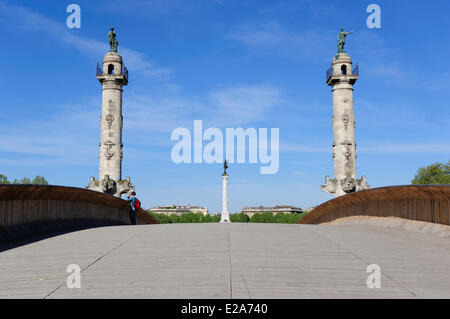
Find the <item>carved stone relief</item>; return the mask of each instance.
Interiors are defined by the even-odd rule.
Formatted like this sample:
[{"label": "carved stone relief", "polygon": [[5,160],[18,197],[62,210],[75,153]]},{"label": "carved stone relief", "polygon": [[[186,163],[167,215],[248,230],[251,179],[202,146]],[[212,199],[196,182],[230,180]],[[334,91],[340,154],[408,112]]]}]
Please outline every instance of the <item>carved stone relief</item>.
[{"label": "carved stone relief", "polygon": [[352,154],[350,149],[349,147],[345,147],[344,154],[345,159],[348,160]]},{"label": "carved stone relief", "polygon": [[113,146],[117,145],[109,140],[104,143],[104,144],[107,148],[105,152],[105,155],[108,160],[109,160],[113,157],[115,153],[112,150]]},{"label": "carved stone relief", "polygon": [[350,122],[350,115],[347,113],[346,112],[343,116],[343,120],[345,129],[347,130],[349,122]]},{"label": "carved stone relief", "polygon": [[341,185],[342,189],[345,193],[349,193],[357,191],[356,190],[356,182],[354,178],[350,177],[346,177],[345,179],[341,180]]},{"label": "carved stone relief", "polygon": [[111,112],[111,109],[110,112],[106,117],[105,119],[107,123],[108,127],[108,129],[111,129],[113,121],[115,120],[115,118]]},{"label": "carved stone relief", "polygon": [[102,179],[101,184],[103,192],[110,194],[115,194],[117,189],[116,187],[116,183],[114,180],[110,179],[109,175],[105,175],[105,178]]},{"label": "carved stone relief", "polygon": [[351,155],[352,155],[352,151],[351,149],[352,143],[348,142],[343,142],[342,145],[344,146],[343,153],[344,156],[347,161],[348,161]]}]

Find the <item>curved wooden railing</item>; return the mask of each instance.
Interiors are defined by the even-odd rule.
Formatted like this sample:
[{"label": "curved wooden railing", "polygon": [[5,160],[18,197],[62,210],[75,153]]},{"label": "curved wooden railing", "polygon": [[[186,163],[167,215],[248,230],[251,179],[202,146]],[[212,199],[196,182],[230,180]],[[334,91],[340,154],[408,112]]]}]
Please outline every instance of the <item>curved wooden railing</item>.
[{"label": "curved wooden railing", "polygon": [[[93,227],[111,225],[123,225],[130,224],[129,214],[130,210],[129,203],[122,199],[86,189],[72,187],[41,185],[0,185],[0,240],[25,237],[27,235],[63,230],[71,228]],[[158,224],[157,220],[140,208],[137,212],[137,224]]]},{"label": "curved wooden railing", "polygon": [[396,186],[376,188],[345,195],[326,202],[317,207],[299,221],[299,224],[319,224],[329,222],[343,217],[356,216],[397,217],[407,219],[446,225],[450,225],[450,185],[408,185],[406,186]]}]

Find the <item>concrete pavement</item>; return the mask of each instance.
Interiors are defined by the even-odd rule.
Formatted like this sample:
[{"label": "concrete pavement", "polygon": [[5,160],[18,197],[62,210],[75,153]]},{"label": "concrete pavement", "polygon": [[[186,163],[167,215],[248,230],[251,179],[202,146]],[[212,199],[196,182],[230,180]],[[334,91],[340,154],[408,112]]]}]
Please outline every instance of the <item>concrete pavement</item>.
[{"label": "concrete pavement", "polygon": [[[264,224],[182,224],[127,226],[114,226],[83,230],[52,237],[0,252],[0,298],[450,298],[450,239],[404,230],[372,226],[355,225],[331,226]],[[66,284],[67,273],[66,268],[70,263],[81,266],[81,288],[69,289]],[[365,283],[369,275],[366,271],[368,264],[378,264],[381,268],[381,288],[369,289]]]}]

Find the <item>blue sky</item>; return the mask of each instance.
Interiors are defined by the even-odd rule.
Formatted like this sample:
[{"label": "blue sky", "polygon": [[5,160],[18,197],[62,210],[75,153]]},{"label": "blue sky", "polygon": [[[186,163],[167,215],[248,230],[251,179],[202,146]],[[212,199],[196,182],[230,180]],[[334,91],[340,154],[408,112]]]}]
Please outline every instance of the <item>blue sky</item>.
[{"label": "blue sky", "polygon": [[[357,176],[365,175],[371,187],[409,184],[419,166],[450,159],[450,68],[448,61],[450,54],[450,2],[446,0],[426,1],[266,1],[112,0],[108,1],[0,0],[0,60],[2,64],[0,111],[2,119],[0,129],[0,172],[10,179],[43,175],[53,184],[86,187],[91,176],[98,176],[99,119],[101,107],[101,87],[95,76],[95,67],[109,48],[106,39],[109,26],[116,26],[119,50],[130,72],[130,83],[124,90],[124,152],[123,175],[131,177],[144,207],[187,203],[207,206],[213,214],[221,209],[221,164],[174,164],[171,160],[171,150],[175,142],[170,140],[171,131],[179,126],[193,130],[193,120],[203,120],[203,127],[280,128],[280,164],[278,174],[259,175],[260,164],[230,164],[229,208],[234,213],[246,206],[288,204],[307,208],[332,198],[319,190],[326,175],[333,176],[331,119],[332,113],[331,89],[325,85],[325,74],[336,51],[336,38],[339,27],[356,31],[348,39],[346,50],[360,66],[360,78],[355,87],[356,140],[358,147]],[[366,8],[371,2],[381,6],[382,29],[368,29]],[[71,2],[81,6],[81,29],[68,29],[66,8]]]}]

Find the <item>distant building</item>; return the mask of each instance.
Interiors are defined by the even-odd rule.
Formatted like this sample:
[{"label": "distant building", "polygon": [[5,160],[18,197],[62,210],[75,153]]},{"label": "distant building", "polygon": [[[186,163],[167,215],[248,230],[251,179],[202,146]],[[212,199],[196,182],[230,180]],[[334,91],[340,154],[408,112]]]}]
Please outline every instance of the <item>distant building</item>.
[{"label": "distant building", "polygon": [[242,213],[246,214],[250,217],[257,213],[261,213],[270,212],[274,214],[274,215],[281,212],[282,213],[288,214],[297,213],[303,213],[302,209],[298,207],[283,205],[278,205],[274,207],[266,207],[262,206],[256,207],[244,207],[242,211]]},{"label": "distant building", "polygon": [[190,204],[188,204],[184,206],[178,206],[174,205],[170,206],[161,206],[155,207],[150,209],[149,212],[154,213],[156,213],[168,215],[176,215],[180,216],[185,213],[202,213],[203,215],[207,215],[209,210],[205,207],[197,206],[190,206]]}]

